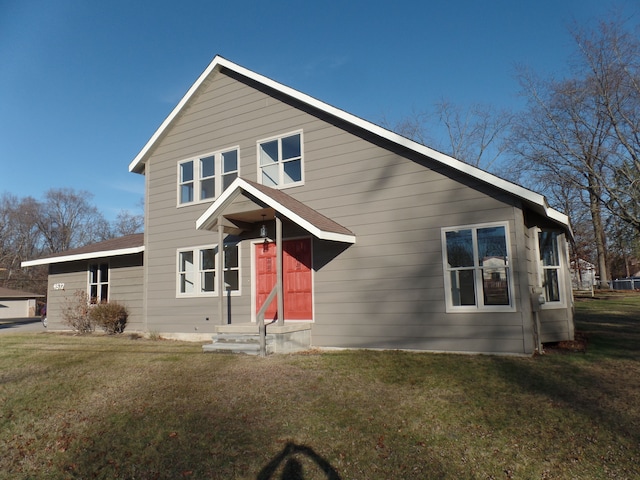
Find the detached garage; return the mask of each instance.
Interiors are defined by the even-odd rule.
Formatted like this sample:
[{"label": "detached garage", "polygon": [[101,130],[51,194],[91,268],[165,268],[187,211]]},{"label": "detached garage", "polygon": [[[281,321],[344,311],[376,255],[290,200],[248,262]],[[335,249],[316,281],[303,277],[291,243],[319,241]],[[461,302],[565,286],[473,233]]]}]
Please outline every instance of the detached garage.
[{"label": "detached garage", "polygon": [[36,299],[45,297],[43,295],[0,287],[0,319],[33,317],[36,316]]}]

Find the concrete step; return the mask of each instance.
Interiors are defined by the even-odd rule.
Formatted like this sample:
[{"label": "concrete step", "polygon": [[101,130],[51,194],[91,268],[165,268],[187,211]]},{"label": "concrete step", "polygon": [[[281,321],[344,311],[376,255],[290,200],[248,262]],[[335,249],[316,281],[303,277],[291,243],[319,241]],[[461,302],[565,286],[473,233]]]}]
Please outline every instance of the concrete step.
[{"label": "concrete step", "polygon": [[260,351],[260,347],[258,344],[238,343],[212,343],[203,345],[203,353],[239,353],[253,355],[259,355]]},{"label": "concrete step", "polygon": [[[260,340],[259,335],[246,334],[238,333],[217,333],[212,336],[214,342],[225,343],[255,343],[259,344]],[[269,337],[267,334],[267,341],[269,341]]]},{"label": "concrete step", "polygon": [[[255,334],[233,333],[218,333],[213,335],[213,342],[203,346],[203,352],[208,353],[241,353],[253,355],[259,355],[260,351],[260,340],[259,335]],[[267,335],[266,340],[267,354],[271,353],[273,349],[272,345],[274,340],[272,335]]]}]

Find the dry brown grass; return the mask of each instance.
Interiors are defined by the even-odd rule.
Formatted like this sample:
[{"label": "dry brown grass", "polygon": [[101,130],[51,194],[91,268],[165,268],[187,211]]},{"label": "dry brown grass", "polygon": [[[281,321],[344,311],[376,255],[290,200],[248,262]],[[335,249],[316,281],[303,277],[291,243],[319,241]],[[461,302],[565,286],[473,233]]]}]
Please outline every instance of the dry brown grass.
[{"label": "dry brown grass", "polygon": [[[403,352],[348,351],[258,358],[243,356],[201,354],[200,345],[109,336],[73,336],[53,334],[1,335],[0,339],[0,478],[236,478],[243,479],[294,478],[314,479],[487,478],[640,478],[640,356],[638,348],[640,339],[639,299],[626,299],[614,307],[591,301],[579,305],[579,327],[588,339],[587,351],[527,358],[420,354]],[[606,315],[607,308],[619,313]]]}]

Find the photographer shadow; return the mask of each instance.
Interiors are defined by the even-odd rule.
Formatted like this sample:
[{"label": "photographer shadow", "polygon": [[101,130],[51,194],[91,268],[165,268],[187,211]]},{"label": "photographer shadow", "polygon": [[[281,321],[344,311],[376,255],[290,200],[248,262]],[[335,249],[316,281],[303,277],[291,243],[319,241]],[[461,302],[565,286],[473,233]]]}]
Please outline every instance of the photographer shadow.
[{"label": "photographer shadow", "polygon": [[[259,473],[255,480],[304,480],[304,471],[302,463],[297,457],[302,456],[312,461],[328,480],[341,480],[340,476],[330,463],[320,456],[311,448],[303,445],[299,445],[289,442],[278,455],[273,458]],[[279,476],[275,476],[280,468],[281,472]]]}]

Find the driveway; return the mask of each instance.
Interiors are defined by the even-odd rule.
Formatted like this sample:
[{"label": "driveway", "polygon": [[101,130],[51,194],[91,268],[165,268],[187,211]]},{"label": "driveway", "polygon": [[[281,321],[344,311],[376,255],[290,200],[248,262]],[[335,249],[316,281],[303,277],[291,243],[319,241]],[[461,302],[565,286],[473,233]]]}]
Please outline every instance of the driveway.
[{"label": "driveway", "polygon": [[0,319],[0,335],[6,333],[16,333],[39,332],[47,331],[41,322],[40,317],[34,317],[30,318],[2,319]]}]

